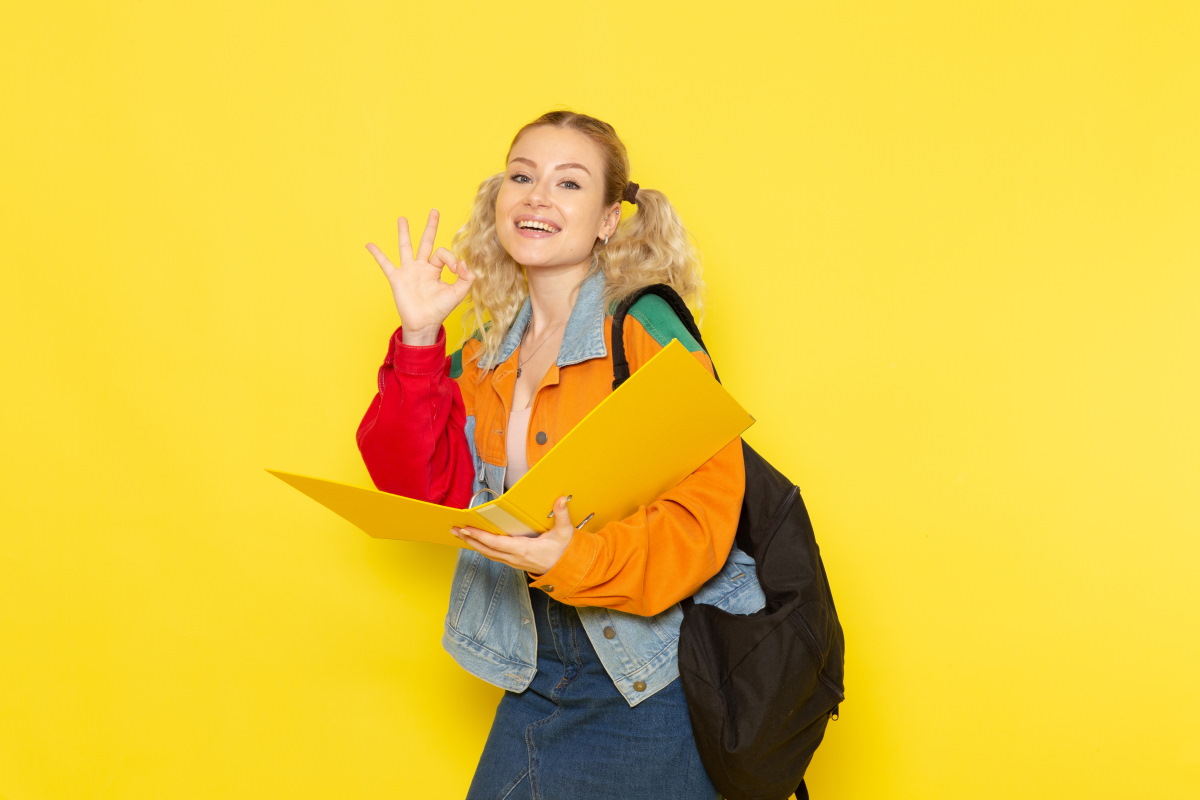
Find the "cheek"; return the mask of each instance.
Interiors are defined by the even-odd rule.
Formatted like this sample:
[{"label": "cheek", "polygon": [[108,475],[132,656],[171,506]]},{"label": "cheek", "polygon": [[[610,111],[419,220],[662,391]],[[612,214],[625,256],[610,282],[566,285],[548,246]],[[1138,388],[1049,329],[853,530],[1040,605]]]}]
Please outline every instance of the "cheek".
[{"label": "cheek", "polygon": [[502,189],[497,197],[494,208],[495,216],[495,227],[497,235],[503,240],[512,233],[512,227],[509,220],[514,208],[514,201],[513,194]]},{"label": "cheek", "polygon": [[511,190],[507,181],[501,187],[498,192],[494,206],[495,218],[500,219],[505,213],[505,211],[511,204],[510,196]]},{"label": "cheek", "polygon": [[593,232],[599,229],[601,218],[595,204],[591,202],[575,202],[569,208],[570,219],[574,220],[576,228],[581,232],[585,230],[589,232]]}]

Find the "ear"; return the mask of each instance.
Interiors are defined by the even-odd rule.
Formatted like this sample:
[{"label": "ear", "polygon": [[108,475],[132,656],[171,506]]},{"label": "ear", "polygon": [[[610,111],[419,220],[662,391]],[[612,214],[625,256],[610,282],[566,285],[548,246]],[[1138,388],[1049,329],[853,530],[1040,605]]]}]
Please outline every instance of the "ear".
[{"label": "ear", "polygon": [[597,238],[602,239],[606,237],[610,237],[614,234],[620,220],[621,206],[621,202],[615,202],[608,210],[603,218],[599,233]]}]

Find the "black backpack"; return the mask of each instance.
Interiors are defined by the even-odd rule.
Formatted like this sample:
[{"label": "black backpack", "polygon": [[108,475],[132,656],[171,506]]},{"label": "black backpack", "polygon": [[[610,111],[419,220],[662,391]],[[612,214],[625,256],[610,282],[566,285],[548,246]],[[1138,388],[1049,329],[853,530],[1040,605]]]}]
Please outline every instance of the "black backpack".
[{"label": "black backpack", "polygon": [[[764,610],[748,615],[736,615],[686,599],[678,655],[681,678],[701,759],[715,787],[729,800],[784,800],[794,793],[801,800],[809,798],[802,779],[830,719],[836,719],[843,698],[844,639],[812,527],[798,488],[743,441],[746,487],[736,539],[737,546],[755,559],[757,576],[767,599]],[[625,316],[634,303],[646,293],[665,299],[702,348],[703,342],[691,313],[675,290],[661,284],[640,289],[620,303],[611,322],[615,388],[630,376],[622,334]]]}]

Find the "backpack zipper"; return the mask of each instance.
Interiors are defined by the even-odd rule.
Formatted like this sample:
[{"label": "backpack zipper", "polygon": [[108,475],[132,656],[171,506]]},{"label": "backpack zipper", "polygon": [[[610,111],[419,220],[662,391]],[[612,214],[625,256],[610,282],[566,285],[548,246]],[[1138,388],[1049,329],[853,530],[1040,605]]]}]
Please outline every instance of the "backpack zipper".
[{"label": "backpack zipper", "polygon": [[[821,660],[820,650],[815,637],[802,616],[798,614],[798,608],[788,615],[788,620],[792,627],[797,630],[809,651],[814,663],[818,668],[818,679],[832,692],[839,702],[844,700],[844,691],[830,678],[824,672]],[[797,621],[796,617],[800,617]]]},{"label": "backpack zipper", "polygon": [[785,515],[791,510],[799,496],[799,487],[794,485],[774,513],[770,524],[768,528],[769,532],[766,538],[751,556],[757,561],[760,557],[759,552],[765,553],[779,528]]}]

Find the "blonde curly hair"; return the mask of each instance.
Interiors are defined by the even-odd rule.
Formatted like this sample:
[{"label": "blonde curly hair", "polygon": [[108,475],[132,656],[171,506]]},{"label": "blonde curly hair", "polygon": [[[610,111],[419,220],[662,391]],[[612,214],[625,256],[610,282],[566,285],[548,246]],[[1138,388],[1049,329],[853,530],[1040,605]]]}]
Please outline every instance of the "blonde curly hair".
[{"label": "blonde curly hair", "polygon": [[[697,252],[683,224],[664,194],[655,190],[640,188],[635,195],[637,210],[632,217],[622,219],[606,246],[598,241],[593,248],[588,276],[603,271],[606,281],[605,302],[616,302],[644,286],[666,282],[698,310],[703,286]],[[496,174],[481,182],[470,217],[454,238],[453,248],[477,276],[469,294],[468,314],[463,318],[468,327],[483,333],[480,357],[496,355],[504,334],[516,317],[528,293],[525,272],[502,247],[496,234],[495,204],[505,173]],[[512,144],[533,127],[549,126],[570,129],[587,136],[599,149],[605,162],[604,206],[623,200],[629,181],[630,168],[626,149],[611,125],[593,117],[568,111],[553,111],[520,128]]]}]

